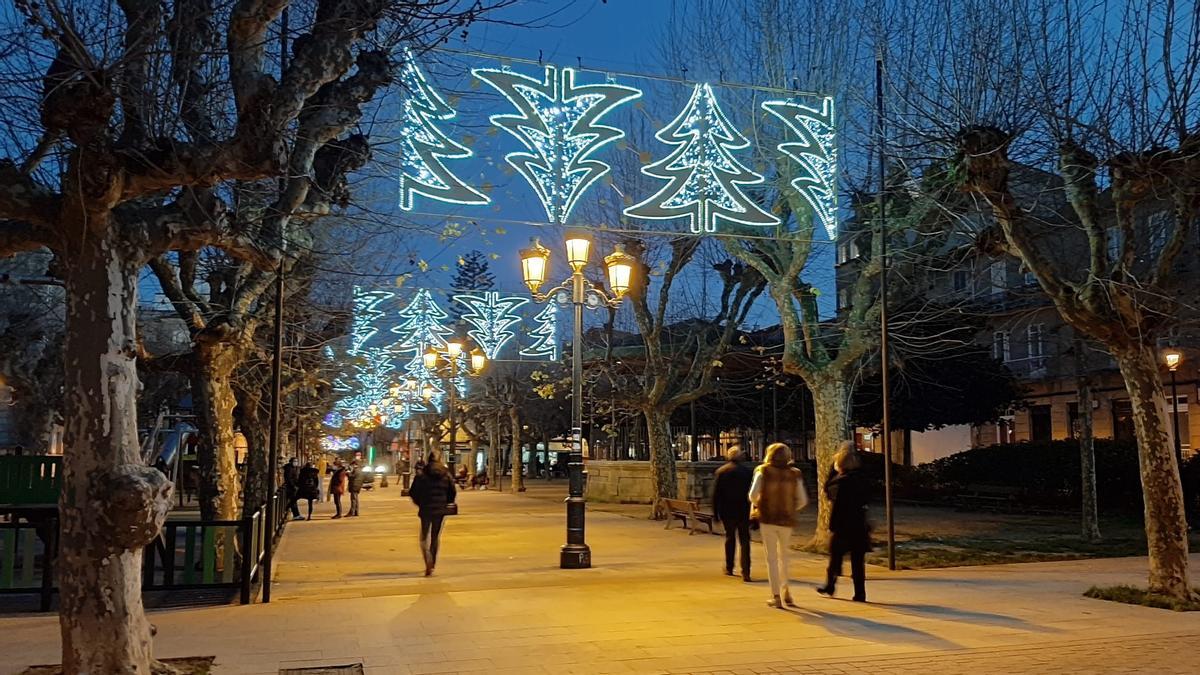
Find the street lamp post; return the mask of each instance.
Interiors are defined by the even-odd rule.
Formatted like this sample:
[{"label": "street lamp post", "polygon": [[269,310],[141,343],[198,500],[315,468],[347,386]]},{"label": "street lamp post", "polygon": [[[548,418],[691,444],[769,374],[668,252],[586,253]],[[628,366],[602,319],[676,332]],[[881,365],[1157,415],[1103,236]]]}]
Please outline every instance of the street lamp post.
[{"label": "street lamp post", "polygon": [[1164,359],[1169,370],[1171,379],[1172,407],[1172,416],[1175,452],[1178,466],[1182,471],[1182,446],[1179,428],[1177,382],[1176,372],[1182,360],[1182,355],[1180,351],[1171,346],[1164,354]]},{"label": "street lamp post", "polygon": [[[457,390],[456,381],[460,374],[459,360],[463,354],[464,346],[462,341],[454,337],[446,342],[445,351],[438,351],[432,344],[423,355],[424,365],[428,371],[438,371],[439,361],[445,361],[445,371],[448,375],[446,386],[448,397],[448,422],[450,434],[450,455],[453,463],[457,463],[456,440],[456,422]],[[473,376],[480,374],[486,365],[486,356],[477,348],[470,351],[466,374]]]},{"label": "street lamp post", "polygon": [[585,305],[592,308],[617,305],[629,290],[634,259],[617,244],[613,253],[604,259],[612,296],[585,278],[583,272],[588,262],[591,244],[591,237],[584,232],[572,231],[567,233],[565,241],[567,260],[572,270],[570,277],[545,293],[538,292],[546,280],[550,251],[534,239],[530,248],[521,250],[523,278],[537,303],[553,301],[573,305],[572,374],[572,415],[571,444],[568,456],[569,491],[567,502],[567,541],[560,550],[560,567],[564,569],[585,569],[591,566],[590,550],[585,541],[585,524],[584,473],[582,450],[582,373],[583,309]]}]

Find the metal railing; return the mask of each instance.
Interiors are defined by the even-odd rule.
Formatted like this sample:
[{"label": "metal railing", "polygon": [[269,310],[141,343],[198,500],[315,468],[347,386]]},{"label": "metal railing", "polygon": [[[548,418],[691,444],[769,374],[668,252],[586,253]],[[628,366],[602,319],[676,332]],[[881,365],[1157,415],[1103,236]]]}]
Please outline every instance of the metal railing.
[{"label": "metal railing", "polygon": [[[277,517],[271,527],[266,527],[266,504],[240,520],[207,521],[198,519],[167,520],[159,537],[144,548],[142,591],[159,591],[228,588],[238,589],[241,604],[250,604],[255,584],[260,582],[266,536],[279,536],[287,522],[289,512],[281,491],[275,495]],[[57,587],[54,571],[58,550],[58,518],[50,517],[36,524],[12,522],[0,524],[0,594],[39,594],[39,611],[49,611]]]}]

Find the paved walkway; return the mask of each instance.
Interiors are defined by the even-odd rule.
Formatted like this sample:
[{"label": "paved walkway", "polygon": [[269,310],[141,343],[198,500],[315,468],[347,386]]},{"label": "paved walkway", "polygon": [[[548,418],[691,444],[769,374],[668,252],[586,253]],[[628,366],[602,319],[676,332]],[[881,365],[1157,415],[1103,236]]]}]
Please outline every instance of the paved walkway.
[{"label": "paved walkway", "polygon": [[[791,569],[798,608],[787,612],[768,608],[766,582],[748,584],[720,575],[721,538],[663,530],[662,524],[610,512],[591,511],[587,529],[595,568],[576,572],[557,569],[558,548],[564,537],[564,508],[553,501],[488,492],[467,492],[460,497],[461,515],[448,520],[437,576],[425,579],[417,545],[415,509],[392,487],[364,497],[362,518],[291,523],[279,552],[273,603],[153,612],[158,656],[217,655],[218,673],[276,673],[277,669],[362,662],[369,673],[671,673],[858,672],[889,673],[1200,672],[1200,616],[1089,600],[1079,594],[1092,583],[1144,583],[1144,559],[1084,561],[893,573],[868,567],[870,604],[820,598],[809,588],[821,576],[821,559],[797,554]],[[58,623],[54,616],[0,617],[0,674],[58,660]],[[764,574],[761,551],[755,550],[756,578]]]}]

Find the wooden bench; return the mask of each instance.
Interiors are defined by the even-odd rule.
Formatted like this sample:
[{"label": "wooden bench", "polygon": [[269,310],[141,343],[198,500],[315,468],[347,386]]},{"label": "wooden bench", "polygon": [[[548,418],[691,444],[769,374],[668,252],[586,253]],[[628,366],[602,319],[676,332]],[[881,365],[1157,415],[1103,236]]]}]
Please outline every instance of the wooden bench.
[{"label": "wooden bench", "polygon": [[668,499],[661,499],[660,504],[660,512],[666,514],[667,520],[666,529],[670,529],[676,519],[683,520],[683,527],[689,527],[689,534],[694,534],[697,530],[697,523],[706,523],[709,533],[714,533],[713,528],[714,515],[700,510],[698,502],[686,500]]},{"label": "wooden bench", "polygon": [[967,485],[966,491],[957,496],[957,504],[960,509],[972,509],[988,511],[1012,511],[1018,504],[1018,499],[1022,492],[1021,488],[1008,486],[977,484]]}]

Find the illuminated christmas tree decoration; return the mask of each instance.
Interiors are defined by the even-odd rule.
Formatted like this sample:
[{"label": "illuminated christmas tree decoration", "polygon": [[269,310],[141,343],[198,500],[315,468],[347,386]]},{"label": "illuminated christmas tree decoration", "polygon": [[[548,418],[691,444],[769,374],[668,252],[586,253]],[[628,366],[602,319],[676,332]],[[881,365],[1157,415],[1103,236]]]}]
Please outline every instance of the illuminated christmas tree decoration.
[{"label": "illuminated christmas tree decoration", "polygon": [[367,291],[356,285],[353,290],[353,315],[350,336],[350,343],[347,353],[353,356],[357,356],[371,337],[378,333],[374,322],[385,313],[377,307],[383,301],[394,297],[394,293],[386,291]]},{"label": "illuminated christmas tree decoration", "polygon": [[533,318],[537,325],[529,332],[535,341],[532,345],[521,350],[519,355],[534,357],[547,357],[553,361],[557,361],[559,357],[558,331],[557,326],[558,321],[557,316],[558,308],[557,303],[550,302]]},{"label": "illuminated christmas tree decoration", "polygon": [[437,125],[455,119],[457,113],[430,84],[410,53],[406,50],[400,76],[405,96],[401,104],[399,206],[404,211],[412,211],[415,194],[443,202],[457,204],[489,204],[489,198],[466,184],[445,166],[444,159],[465,159],[473,156],[472,151],[449,138]]},{"label": "illuminated christmas tree decoration", "polygon": [[611,171],[610,165],[595,158],[595,153],[610,143],[626,136],[622,130],[599,123],[601,118],[619,106],[643,95],[639,89],[610,83],[576,86],[574,69],[546,66],[543,80],[539,80],[504,69],[474,69],[473,74],[494,88],[512,104],[519,114],[494,115],[489,118],[493,125],[508,132],[525,146],[526,152],[512,152],[505,157],[506,161],[525,178],[539,198],[550,221],[556,223],[566,223],[575,204],[591,185]]},{"label": "illuminated christmas tree decoration", "polygon": [[761,106],[764,110],[781,120],[797,139],[778,144],[778,150],[796,161],[800,166],[801,174],[790,181],[790,185],[810,204],[831,240],[837,238],[837,154],[833,99],[825,96],[819,109],[791,100],[764,101]]},{"label": "illuminated christmas tree decoration", "polygon": [[528,299],[515,296],[502,297],[497,291],[486,291],[481,294],[460,294],[453,296],[453,301],[461,304],[467,308],[460,318],[475,327],[467,333],[475,341],[489,359],[495,359],[505,344],[516,336],[516,332],[510,329],[522,320],[515,310],[528,302]]},{"label": "illuminated christmas tree decoration", "polygon": [[643,174],[668,181],[659,191],[642,202],[623,210],[626,216],[663,221],[687,216],[692,233],[717,231],[717,219],[751,226],[775,226],[780,222],[777,217],[765,211],[742,192],[741,186],[763,183],[763,177],[741,164],[733,156],[732,151],[747,148],[751,143],[731,123],[719,106],[709,84],[697,84],[689,101],[677,117],[656,134],[659,141],[677,147],[662,160],[641,168]]},{"label": "illuminated christmas tree decoration", "polygon": [[[396,352],[413,355],[404,367],[408,377],[418,382],[418,392],[428,385],[435,392],[429,401],[439,411],[446,393],[441,383],[441,378],[424,365],[423,355],[429,347],[439,350],[444,349],[447,337],[453,334],[453,330],[443,323],[449,316],[437,303],[428,289],[420,289],[413,299],[399,314],[403,320],[391,330],[401,336],[393,347]],[[414,403],[414,409],[425,410],[423,403]],[[459,386],[460,391],[465,390],[465,378]]]}]

